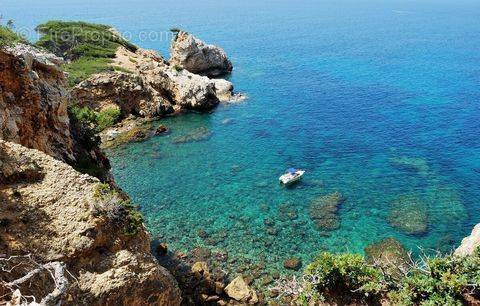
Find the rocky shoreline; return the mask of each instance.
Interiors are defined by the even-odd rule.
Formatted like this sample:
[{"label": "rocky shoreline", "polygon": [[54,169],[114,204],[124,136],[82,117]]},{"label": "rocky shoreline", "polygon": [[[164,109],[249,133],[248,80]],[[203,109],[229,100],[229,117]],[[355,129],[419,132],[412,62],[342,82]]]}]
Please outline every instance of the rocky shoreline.
[{"label": "rocky shoreline", "polygon": [[[145,131],[140,130],[132,133],[133,129],[169,114],[192,110],[205,111],[233,97],[233,86],[229,81],[196,75],[183,69],[178,71],[170,67],[166,61],[153,51],[119,49],[116,65],[121,65],[120,54],[131,57],[130,62],[137,61],[135,68],[128,72],[113,72],[94,75],[69,91],[65,73],[60,67],[64,61],[60,57],[23,43],[0,48],[0,109],[0,186],[1,210],[0,253],[10,257],[1,257],[3,267],[10,269],[8,275],[2,274],[2,281],[6,281],[7,287],[2,287],[2,296],[14,304],[29,300],[28,296],[34,296],[46,304],[61,304],[142,305],[181,305],[182,295],[176,281],[150,254],[150,239],[128,197],[117,187],[110,174],[108,161],[99,148],[100,142],[83,122],[72,119],[68,109],[72,103],[95,110],[111,107],[119,108],[124,119],[117,126],[140,140],[146,137]],[[30,271],[29,278],[39,278],[36,287],[24,286],[22,276]],[[75,171],[84,169],[85,165],[96,170],[93,176]],[[169,130],[163,126],[156,129],[152,134],[162,134]],[[225,304],[232,300],[227,293],[222,295]],[[51,279],[48,274],[54,266],[56,270]],[[18,283],[10,293],[3,291]],[[187,273],[198,274],[192,266]],[[34,270],[37,265],[45,268]],[[47,292],[53,286],[52,293]]]},{"label": "rocky shoreline", "polygon": [[[168,133],[168,127],[152,125],[152,120],[187,111],[211,111],[220,103],[242,98],[233,92],[233,85],[225,79],[210,79],[232,72],[233,66],[222,49],[204,43],[188,33],[179,31],[172,45],[172,56],[169,62],[155,52],[141,49],[134,51],[122,47],[118,48],[112,64],[124,70],[95,74],[70,89],[61,67],[62,58],[26,44],[19,44],[0,49],[0,198],[2,202],[0,224],[0,259],[11,272],[1,279],[9,284],[2,292],[14,306],[33,295],[47,304],[86,305],[218,305],[275,304],[274,299],[282,292],[266,290],[281,278],[279,274],[266,275],[261,265],[245,263],[245,269],[236,271],[240,275],[228,274],[229,254],[197,248],[188,254],[170,251],[164,241],[151,243],[151,239],[128,196],[117,187],[109,171],[109,162],[99,147],[134,141],[142,141],[148,137]],[[85,125],[70,118],[68,108],[72,104],[98,111],[114,108],[120,111],[119,122],[100,133],[101,141]],[[336,211],[345,199],[339,192],[316,199],[310,206],[310,215],[321,232],[334,230],[340,221]],[[397,241],[390,239],[366,248],[369,259],[389,257],[390,253],[404,257],[406,252]],[[480,244],[480,231],[477,225],[470,236],[464,239],[455,254],[463,256],[472,254]],[[407,224],[394,213],[390,222],[408,233],[422,233],[426,228],[426,217]],[[210,131],[201,129],[173,140],[178,143],[208,139]],[[279,220],[296,220],[296,208],[286,205],[279,208]],[[298,257],[285,258],[282,266],[290,271],[299,270],[303,264]],[[406,197],[394,203],[395,211],[400,211],[417,199]],[[32,270],[37,286],[29,286],[20,280]],[[265,230],[275,236],[275,220],[264,219]],[[257,277],[265,291],[253,290],[252,280]],[[207,232],[198,232],[200,238],[213,242]],[[289,304],[292,298],[287,297],[278,303]],[[92,172],[82,171],[88,167]]]}]

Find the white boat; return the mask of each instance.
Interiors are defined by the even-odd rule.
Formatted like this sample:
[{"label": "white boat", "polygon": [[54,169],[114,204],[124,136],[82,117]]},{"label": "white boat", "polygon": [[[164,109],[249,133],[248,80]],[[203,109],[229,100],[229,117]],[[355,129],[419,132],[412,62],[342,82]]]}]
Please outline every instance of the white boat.
[{"label": "white boat", "polygon": [[279,179],[280,183],[284,184],[285,185],[290,184],[297,181],[301,179],[305,172],[304,170],[299,170],[294,168],[290,168],[286,170],[285,174],[281,175]]}]

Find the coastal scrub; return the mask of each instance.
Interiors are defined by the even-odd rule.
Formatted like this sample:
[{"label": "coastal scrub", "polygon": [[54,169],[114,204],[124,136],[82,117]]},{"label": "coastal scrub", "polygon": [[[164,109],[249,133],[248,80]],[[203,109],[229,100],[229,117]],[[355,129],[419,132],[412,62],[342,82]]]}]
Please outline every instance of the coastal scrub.
[{"label": "coastal scrub", "polygon": [[17,43],[27,43],[26,39],[22,36],[6,26],[0,25],[0,47],[11,45]]},{"label": "coastal scrub", "polygon": [[[477,300],[480,293],[480,250],[478,249],[472,255],[464,256],[447,255],[423,256],[418,260],[400,261],[393,260],[388,262],[393,266],[387,270],[384,265],[367,261],[363,256],[356,254],[340,254],[322,253],[305,269],[302,294],[296,300],[297,304],[302,305],[316,304],[320,301],[334,301],[344,304],[359,302],[365,302],[369,304],[377,304],[387,299],[394,305],[465,305],[468,300]],[[391,275],[394,270],[396,275]]]},{"label": "coastal scrub", "polygon": [[68,62],[65,66],[65,70],[68,74],[70,85],[75,85],[92,75],[98,73],[118,70],[112,65],[112,60],[115,56],[117,49],[121,46],[132,52],[136,51],[137,47],[123,38],[110,27],[105,25],[82,22],[49,21],[49,22],[37,26],[36,30],[43,35],[37,43],[38,46],[45,48],[57,55],[65,58]]}]

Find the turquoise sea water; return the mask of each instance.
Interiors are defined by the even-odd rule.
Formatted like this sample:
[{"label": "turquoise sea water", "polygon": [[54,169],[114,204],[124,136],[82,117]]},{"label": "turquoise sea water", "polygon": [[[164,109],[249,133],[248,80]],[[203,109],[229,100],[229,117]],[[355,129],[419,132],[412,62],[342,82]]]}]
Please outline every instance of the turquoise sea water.
[{"label": "turquoise sea water", "polygon": [[[206,41],[222,46],[232,59],[235,68],[230,78],[237,90],[248,95],[249,100],[237,105],[221,106],[210,114],[193,114],[161,120],[173,130],[169,135],[154,138],[142,143],[130,144],[109,152],[116,181],[139,203],[154,239],[167,242],[173,249],[187,251],[197,246],[226,251],[232,256],[253,261],[263,257],[268,267],[281,269],[282,261],[290,256],[299,256],[306,262],[319,250],[362,252],[366,245],[386,237],[394,237],[415,251],[417,246],[450,251],[480,220],[480,119],[480,1],[268,1],[117,1],[110,3],[91,1],[48,1],[2,0],[1,12],[6,19],[15,19],[18,28],[30,29],[40,22],[52,19],[73,19],[110,24],[133,35],[132,40],[143,47],[156,49],[168,56],[168,39],[143,40],[138,36],[143,31],[166,31],[173,25],[190,31]],[[410,235],[390,225],[391,202],[406,194],[415,196],[422,207],[426,207],[428,224],[427,233]],[[346,198],[339,211],[340,228],[327,234],[317,231],[309,216],[309,204],[312,199],[339,190]],[[304,180],[293,188],[284,188],[278,185],[277,178],[290,165],[308,170]],[[201,142],[174,143],[175,138],[195,132],[199,128],[206,128],[212,133]],[[409,157],[417,166],[400,165],[393,161]],[[296,219],[282,216],[282,207],[296,212]],[[267,232],[264,219],[274,221],[274,234]],[[202,229],[208,233],[207,240],[197,235]]]}]

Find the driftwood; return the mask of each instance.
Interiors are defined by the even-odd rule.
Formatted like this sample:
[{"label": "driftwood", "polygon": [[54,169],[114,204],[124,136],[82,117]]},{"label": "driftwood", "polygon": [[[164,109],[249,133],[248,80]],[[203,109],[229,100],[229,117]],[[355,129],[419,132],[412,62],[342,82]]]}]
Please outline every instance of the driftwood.
[{"label": "driftwood", "polygon": [[[61,299],[68,289],[69,282],[66,276],[67,271],[65,263],[57,261],[41,264],[32,259],[32,255],[13,256],[0,258],[0,289],[5,293],[0,298],[0,305],[13,306],[30,306],[43,305],[47,306],[60,304]],[[53,290],[47,294],[37,303],[37,299],[41,299],[32,295],[26,295],[22,294],[22,286],[28,286],[28,283],[35,281],[35,277],[43,273],[47,273],[52,281]],[[23,276],[10,280],[12,277],[20,274]]]}]

